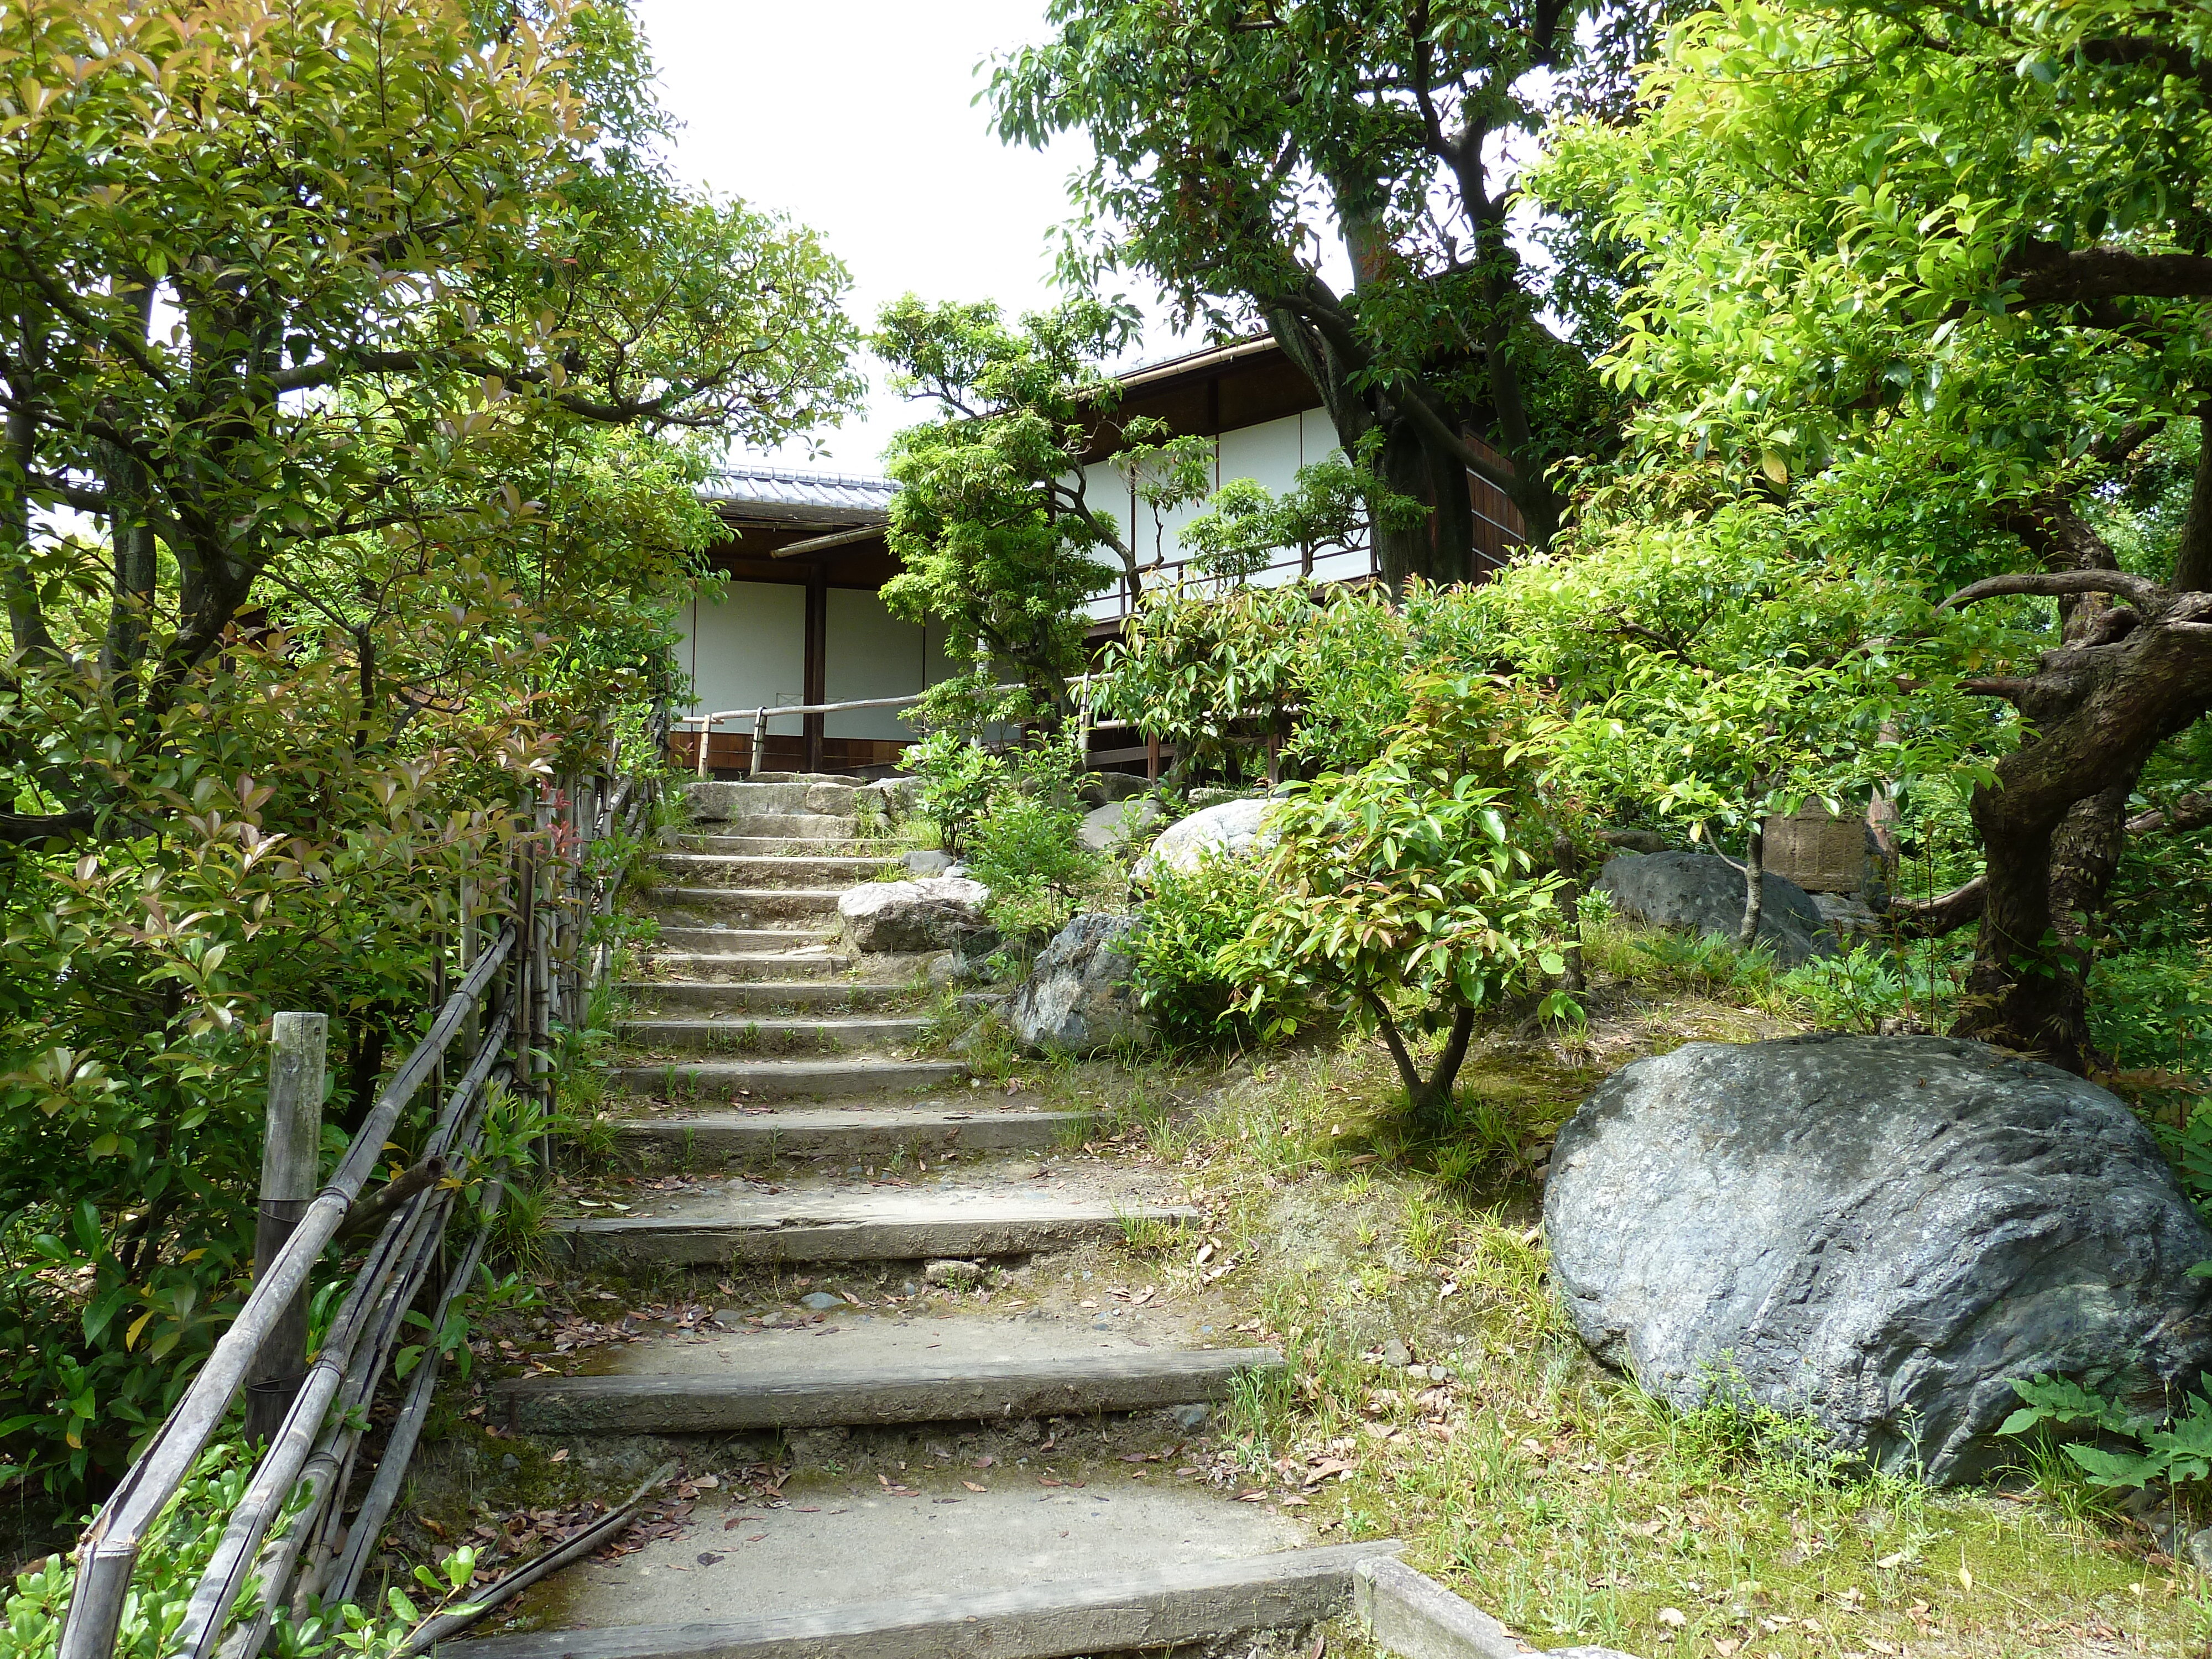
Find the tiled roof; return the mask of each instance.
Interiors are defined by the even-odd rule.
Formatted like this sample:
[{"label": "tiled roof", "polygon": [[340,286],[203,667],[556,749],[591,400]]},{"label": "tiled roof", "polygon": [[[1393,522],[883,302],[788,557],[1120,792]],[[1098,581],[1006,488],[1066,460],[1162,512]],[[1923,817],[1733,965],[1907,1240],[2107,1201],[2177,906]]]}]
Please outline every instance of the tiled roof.
[{"label": "tiled roof", "polygon": [[702,493],[717,505],[811,509],[810,517],[827,509],[860,522],[884,517],[898,486],[888,479],[865,476],[811,471],[767,465],[738,465],[718,470]]}]

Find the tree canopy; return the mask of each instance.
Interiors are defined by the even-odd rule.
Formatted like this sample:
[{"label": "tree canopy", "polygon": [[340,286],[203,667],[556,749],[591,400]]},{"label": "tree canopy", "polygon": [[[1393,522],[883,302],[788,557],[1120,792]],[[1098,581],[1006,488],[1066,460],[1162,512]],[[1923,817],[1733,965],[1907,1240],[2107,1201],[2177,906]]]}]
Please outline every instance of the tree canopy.
[{"label": "tree canopy", "polygon": [[[1376,544],[1389,582],[1476,577],[1468,471],[1495,483],[1519,506],[1537,546],[1550,542],[1565,505],[1552,473],[1565,457],[1607,452],[1615,419],[1613,398],[1589,371],[1587,349],[1561,338],[1538,313],[1583,290],[1572,281],[1553,292],[1528,269],[1512,236],[1513,172],[1504,158],[1543,128],[1554,104],[1613,104],[1650,30],[1645,9],[1564,3],[1495,4],[1450,0],[1055,0],[1049,41],[999,61],[991,88],[998,129],[1008,140],[1041,145],[1054,132],[1080,129],[1096,157],[1075,184],[1082,217],[1071,235],[1070,272],[1087,280],[1123,265],[1161,284],[1181,321],[1234,332],[1264,325],[1320,391],[1347,453],[1377,434],[1376,468],[1389,488],[1428,505],[1422,520],[1381,527]],[[1322,275],[1324,238],[1340,238],[1352,271],[1352,290],[1340,294]],[[1591,262],[1577,257],[1564,268],[1586,279]],[[1506,459],[1465,437],[1482,432]]]}]

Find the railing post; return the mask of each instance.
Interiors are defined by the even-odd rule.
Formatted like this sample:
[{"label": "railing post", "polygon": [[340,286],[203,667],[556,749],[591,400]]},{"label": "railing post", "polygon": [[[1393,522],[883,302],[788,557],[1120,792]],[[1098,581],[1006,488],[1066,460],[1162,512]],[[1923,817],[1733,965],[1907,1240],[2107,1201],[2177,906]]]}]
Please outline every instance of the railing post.
[{"label": "railing post", "polygon": [[763,768],[763,757],[765,746],[768,709],[763,706],[755,708],[750,750],[749,757],[748,777],[757,777]]},{"label": "railing post", "polygon": [[696,777],[703,781],[709,777],[708,754],[714,721],[713,714],[702,715],[696,770]]},{"label": "railing post", "polygon": [[[280,1012],[274,1016],[264,1143],[254,1254],[256,1279],[267,1272],[316,1193],[328,1019],[323,1013]],[[247,1373],[246,1437],[249,1443],[267,1442],[281,1425],[304,1377],[308,1292],[304,1286],[279,1316]]]}]

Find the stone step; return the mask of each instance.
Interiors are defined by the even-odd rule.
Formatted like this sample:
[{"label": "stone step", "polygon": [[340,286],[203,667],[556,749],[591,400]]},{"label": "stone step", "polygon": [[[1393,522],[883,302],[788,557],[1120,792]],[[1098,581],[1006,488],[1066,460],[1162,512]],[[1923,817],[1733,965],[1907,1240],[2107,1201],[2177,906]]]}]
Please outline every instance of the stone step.
[{"label": "stone step", "polygon": [[651,864],[667,880],[680,886],[737,889],[791,888],[842,889],[872,879],[891,862],[887,858],[860,856],[751,856],[707,852],[661,852],[652,854]]},{"label": "stone step", "polygon": [[857,838],[772,833],[759,834],[688,834],[668,836],[663,844],[670,852],[756,857],[841,857],[869,856],[878,849]]},{"label": "stone step", "polygon": [[902,1261],[1026,1255],[1123,1237],[1129,1224],[1184,1224],[1199,1218],[1194,1208],[1146,1201],[1132,1190],[1118,1194],[1093,1175],[1071,1193],[1069,1182],[945,1182],[897,1188],[810,1182],[769,1190],[743,1182],[708,1181],[689,1193],[667,1194],[658,1212],[548,1218],[544,1231],[580,1264],[607,1262],[671,1267],[845,1261]]},{"label": "stone step", "polygon": [[483,1637],[451,1649],[475,1659],[1065,1659],[1066,1656],[1165,1651],[1267,1632],[1303,1630],[1349,1610],[1358,1564],[1398,1554],[1395,1540],[1299,1549],[1300,1534],[1285,1517],[1214,1495],[1113,1478],[1041,1492],[1025,1479],[978,1481],[991,1490],[969,1492],[954,1479],[915,1472],[899,1491],[785,1486],[805,1502],[768,1511],[703,1493],[681,1536],[654,1540],[611,1562],[574,1567],[526,1593],[514,1623],[540,1627]]},{"label": "stone step", "polygon": [[896,983],[861,982],[829,979],[777,979],[763,978],[739,981],[684,980],[622,981],[619,989],[636,1013],[692,1012],[726,1016],[769,1015],[795,1011],[854,1012],[880,1008],[915,994],[911,986]]},{"label": "stone step", "polygon": [[618,1144],[631,1158],[653,1164],[680,1158],[689,1164],[760,1165],[780,1159],[884,1158],[903,1150],[932,1159],[946,1152],[1044,1151],[1079,1139],[1096,1121],[1092,1114],[980,1108],[969,1110],[923,1104],[865,1105],[848,1104],[744,1113],[722,1112],[672,1113],[623,1119],[617,1126]]},{"label": "stone step", "polygon": [[665,1337],[614,1346],[592,1360],[613,1370],[572,1376],[537,1376],[495,1385],[495,1407],[512,1426],[529,1433],[705,1433],[926,1422],[983,1421],[1142,1411],[1226,1398],[1238,1374],[1281,1370],[1283,1358],[1271,1348],[1207,1349],[1150,1344],[1131,1334],[1068,1320],[1041,1321],[953,1316],[899,1321],[838,1315],[835,1328],[737,1331],[704,1342]]},{"label": "stone step", "polygon": [[960,1061],[854,1058],[793,1059],[617,1065],[609,1070],[610,1081],[617,1089],[682,1103],[710,1097],[726,1102],[744,1094],[757,1101],[784,1099],[832,1099],[845,1097],[926,1091],[966,1079],[969,1069]]},{"label": "stone step", "polygon": [[659,962],[696,956],[715,957],[741,956],[797,963],[837,963],[839,972],[853,960],[828,949],[835,931],[828,927],[743,928],[723,927],[696,927],[679,925],[660,927],[655,939],[647,947]]},{"label": "stone step", "polygon": [[929,1032],[933,1021],[918,1017],[747,1018],[742,1016],[726,1018],[645,1018],[621,1020],[616,1027],[617,1039],[629,1049],[649,1054],[763,1054],[839,1053],[912,1047]]},{"label": "stone step", "polygon": [[747,983],[760,980],[783,981],[832,979],[847,973],[855,965],[856,958],[835,955],[733,951],[724,953],[655,951],[647,959],[648,970],[667,972],[673,980],[704,984]]},{"label": "stone step", "polygon": [[819,778],[812,780],[709,781],[688,784],[684,793],[695,822],[722,823],[746,815],[814,815],[855,819],[854,780]]},{"label": "stone step", "polygon": [[667,885],[651,888],[642,896],[642,908],[666,927],[720,923],[732,927],[754,929],[770,923],[805,922],[818,924],[825,932],[836,926],[838,900],[844,888],[721,888],[692,885]]}]

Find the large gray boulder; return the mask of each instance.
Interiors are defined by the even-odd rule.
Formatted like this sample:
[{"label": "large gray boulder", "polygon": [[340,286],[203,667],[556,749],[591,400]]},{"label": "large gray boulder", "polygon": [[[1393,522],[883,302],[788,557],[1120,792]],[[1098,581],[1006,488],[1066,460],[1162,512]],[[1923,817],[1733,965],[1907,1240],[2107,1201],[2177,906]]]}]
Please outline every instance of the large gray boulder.
[{"label": "large gray boulder", "polygon": [[1011,1004],[1011,1021],[1017,1041],[1031,1054],[1091,1054],[1124,1042],[1147,1043],[1153,1036],[1151,1024],[1138,1004],[1130,981],[1134,963],[1121,947],[1140,924],[1136,917],[1084,913],[1074,917],[1039,954]]},{"label": "large gray boulder", "polygon": [[1161,864],[1182,874],[1194,873],[1206,858],[1255,858],[1275,845],[1276,836],[1262,826],[1263,817],[1273,803],[1266,799],[1240,799],[1210,806],[1179,820],[1160,835],[1132,872],[1140,879]]},{"label": "large gray boulder", "polygon": [[939,876],[915,880],[864,883],[841,895],[837,908],[846,932],[856,949],[865,952],[919,952],[969,946],[989,928],[983,909],[991,894],[983,884],[959,877]]},{"label": "large gray boulder", "polygon": [[1555,1280],[1582,1338],[1595,1355],[1680,1407],[1697,1407],[1716,1393],[1819,1419],[1839,1449],[1942,1482],[1981,1474],[2016,1451],[1992,1434],[2018,1402],[2010,1382],[2045,1372],[2130,1393],[2197,1383],[2212,1357],[2212,1282],[2186,1276],[2212,1242],[2142,1123],[2109,1091],[2053,1067],[1952,1037],[1831,1036],[1741,1045],[1696,1043],[1626,1066],[1591,1095],[1557,1139],[1543,1209]]},{"label": "large gray boulder", "polygon": [[[1594,886],[1609,896],[1616,911],[1645,925],[1734,938],[1741,932],[1746,888],[1744,874],[1737,866],[1713,854],[1677,850],[1613,857],[1604,865]],[[1762,912],[1758,939],[1771,948],[1778,963],[1784,968],[1798,966],[1814,956],[1839,954],[1842,946],[1809,893],[1784,878],[1766,872],[1762,878]]]}]

